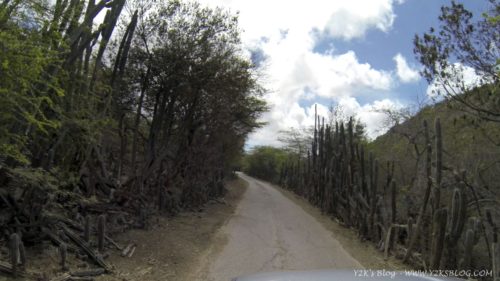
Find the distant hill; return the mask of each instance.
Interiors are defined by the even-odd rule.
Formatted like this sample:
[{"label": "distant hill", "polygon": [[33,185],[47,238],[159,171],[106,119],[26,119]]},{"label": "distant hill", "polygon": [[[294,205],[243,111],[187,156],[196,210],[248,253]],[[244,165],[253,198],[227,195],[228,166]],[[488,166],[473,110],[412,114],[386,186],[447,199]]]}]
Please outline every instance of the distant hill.
[{"label": "distant hill", "polygon": [[[452,101],[443,101],[422,109],[416,115],[402,123],[393,127],[385,134],[368,144],[368,149],[373,152],[380,163],[395,161],[395,175],[403,194],[413,194],[421,197],[424,184],[421,176],[424,172],[425,159],[424,150],[424,119],[428,122],[430,135],[434,150],[435,132],[435,121],[437,117],[441,121],[443,144],[443,163],[444,167],[443,178],[444,191],[453,191],[454,179],[457,173],[465,172],[468,181],[475,189],[483,207],[493,207],[498,205],[495,201],[500,193],[500,123],[482,120],[464,111],[462,106]],[[433,150],[432,161],[435,166],[435,151]],[[416,212],[410,206],[409,213]],[[473,194],[469,197],[472,201]]]}]

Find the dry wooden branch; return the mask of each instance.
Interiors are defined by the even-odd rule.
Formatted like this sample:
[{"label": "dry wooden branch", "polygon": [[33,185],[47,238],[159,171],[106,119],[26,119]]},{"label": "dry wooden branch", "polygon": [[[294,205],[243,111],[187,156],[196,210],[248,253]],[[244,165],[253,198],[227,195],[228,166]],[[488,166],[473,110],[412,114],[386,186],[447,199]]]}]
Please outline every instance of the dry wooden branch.
[{"label": "dry wooden branch", "polygon": [[121,254],[122,257],[124,257],[128,255],[132,248],[133,247],[135,246],[135,243],[131,243],[127,245],[125,249],[124,248]]},{"label": "dry wooden branch", "polygon": [[[44,227],[42,227],[42,233],[43,233],[48,236],[49,239],[58,246],[66,242],[63,241],[55,234],[49,229]],[[74,246],[70,245],[66,245],[68,251],[75,253],[78,253],[80,249]]]},{"label": "dry wooden branch", "polygon": [[[12,266],[8,263],[1,261],[0,262],[0,272],[1,272],[13,275],[14,274]],[[24,270],[17,270],[16,274],[19,277],[31,278],[34,279],[36,275],[35,273]]]},{"label": "dry wooden branch", "polygon": [[50,280],[51,281],[63,281],[70,280],[71,276],[69,273],[66,273],[60,276],[58,276]]},{"label": "dry wooden branch", "polygon": [[101,275],[106,273],[106,270],[102,268],[96,268],[98,269],[94,269],[83,271],[72,272],[69,274],[73,277],[93,277]]},{"label": "dry wooden branch", "polygon": [[61,224],[61,226],[67,236],[74,242],[82,249],[86,252],[88,256],[92,258],[99,266],[103,267],[106,272],[111,272],[111,268],[103,259],[103,258],[89,247],[86,242],[81,239],[78,235],[74,233],[70,230],[63,224]]},{"label": "dry wooden branch", "polygon": [[117,250],[122,251],[123,249],[123,247],[121,246],[113,240],[108,236],[106,235],[105,237],[106,241],[107,241],[117,249]]},{"label": "dry wooden branch", "polygon": [[128,255],[128,256],[130,259],[133,255],[136,249],[136,248],[135,244],[130,251]]}]

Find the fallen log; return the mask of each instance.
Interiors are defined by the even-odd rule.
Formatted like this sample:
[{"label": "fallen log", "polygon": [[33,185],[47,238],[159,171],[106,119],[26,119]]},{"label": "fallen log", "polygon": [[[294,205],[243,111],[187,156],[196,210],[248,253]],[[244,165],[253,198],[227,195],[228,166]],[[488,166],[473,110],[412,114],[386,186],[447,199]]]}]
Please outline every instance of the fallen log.
[{"label": "fallen log", "polygon": [[108,242],[116,248],[117,250],[122,251],[123,249],[123,247],[121,246],[113,240],[108,236],[106,234],[105,238],[107,242]]},{"label": "fallen log", "polygon": [[66,273],[60,276],[58,276],[50,280],[51,281],[65,281],[70,280],[71,276],[69,273]]},{"label": "fallen log", "polygon": [[60,225],[66,235],[76,244],[83,250],[87,253],[87,255],[91,258],[108,273],[111,272],[111,267],[105,262],[101,256],[90,248],[84,240],[83,240],[76,234],[67,228],[67,226],[61,223]]},{"label": "fallen log", "polygon": [[93,281],[96,279],[89,277],[70,277],[69,280],[72,281]]},{"label": "fallen log", "polygon": [[[84,232],[84,239],[85,237],[85,228],[83,227],[78,223],[72,220],[52,214],[47,216],[49,218],[65,224],[70,226],[74,229],[79,231]],[[107,235],[105,235],[105,240],[115,247],[117,250],[122,251],[123,247],[121,246],[113,240]]]},{"label": "fallen log", "polygon": [[127,245],[125,249],[124,248],[121,254],[122,257],[124,257],[128,255],[132,248],[133,247],[136,245],[133,243],[131,243]]},{"label": "fallen log", "polygon": [[101,275],[106,273],[105,269],[101,268],[96,268],[98,269],[94,269],[83,271],[72,272],[70,273],[71,277],[93,277]]},{"label": "fallen log", "polygon": [[[42,227],[42,233],[43,233],[48,236],[49,239],[58,246],[65,243],[64,241],[63,241],[55,234],[49,229],[44,227]],[[81,250],[80,249],[74,246],[70,245],[67,244],[66,246],[68,251],[75,253],[77,253]]]},{"label": "fallen log", "polygon": [[133,255],[136,249],[136,248],[135,244],[130,251],[127,256],[129,257],[127,258],[131,258]]},{"label": "fallen log", "polygon": [[[13,271],[12,265],[6,262],[0,261],[0,272],[6,273],[12,275],[14,274],[14,269]],[[32,279],[36,278],[36,274],[35,273],[20,269],[17,269],[16,274],[19,277],[31,278]]]}]

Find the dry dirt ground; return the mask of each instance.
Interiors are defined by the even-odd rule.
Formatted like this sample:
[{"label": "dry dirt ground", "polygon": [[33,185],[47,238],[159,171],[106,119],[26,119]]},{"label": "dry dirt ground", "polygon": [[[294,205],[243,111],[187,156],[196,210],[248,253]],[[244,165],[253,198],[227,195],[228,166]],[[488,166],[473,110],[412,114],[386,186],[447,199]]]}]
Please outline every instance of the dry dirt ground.
[{"label": "dry dirt ground", "polygon": [[[108,249],[106,261],[115,267],[114,273],[100,276],[94,280],[103,281],[178,281],[187,280],[186,275],[192,271],[202,253],[210,247],[222,246],[226,242],[214,239],[214,235],[217,231],[232,215],[247,186],[246,182],[240,179],[236,179],[227,182],[228,192],[224,199],[209,202],[198,212],[183,212],[174,217],[156,217],[152,219],[148,230],[135,229],[112,237],[120,246],[125,246],[132,242],[138,245],[131,258],[120,256],[121,252],[115,249]],[[60,256],[56,247],[49,242],[28,248],[28,264],[27,269],[33,272],[44,272],[49,280],[57,276],[64,275],[59,264]],[[91,269],[88,263],[76,258],[73,254],[68,254],[68,264],[71,271],[85,271]],[[13,278],[0,274],[0,281],[27,280],[33,279]],[[7,260],[7,253],[0,253],[1,260]]]},{"label": "dry dirt ground", "polygon": [[[311,220],[314,227],[324,229],[335,241],[332,247],[340,247],[349,258],[340,260],[343,268],[358,267],[377,269],[400,270],[406,267],[393,258],[385,262],[381,253],[369,242],[360,242],[354,231],[343,227],[325,215],[302,198],[290,192],[261,181],[256,181],[252,183],[253,179],[243,175],[242,178],[228,182],[228,193],[225,199],[209,203],[199,212],[182,213],[172,218],[156,217],[148,230],[132,230],[113,237],[119,244],[124,246],[131,242],[137,244],[137,248],[131,258],[121,257],[119,251],[110,249],[106,260],[115,266],[115,273],[101,276],[95,280],[104,281],[181,281],[204,280],[225,281],[218,278],[236,275],[252,270],[252,261],[245,262],[243,268],[219,269],[230,265],[225,262],[232,262],[232,257],[247,255],[248,251],[234,246],[239,241],[234,238],[245,235],[231,235],[232,227],[241,219],[244,208],[262,195],[269,200],[269,194],[288,208],[285,212],[292,211]],[[292,253],[295,242],[284,239],[273,239],[281,243],[276,247],[270,246],[266,251],[273,255],[272,259],[260,271],[267,271],[277,269],[302,269],[294,265],[301,263],[299,255]],[[268,222],[274,225],[280,225],[284,227],[274,231],[274,238],[277,232],[289,231],[292,236],[299,232],[293,230],[295,222],[291,220],[278,218],[273,205],[276,201],[262,201],[252,208],[258,212],[260,204],[262,211],[269,210],[253,219],[266,221],[274,216],[274,221]],[[33,262],[29,267],[35,271],[49,272],[49,278],[60,273],[58,264],[59,256],[55,247],[51,252],[44,251],[44,261]],[[72,258],[70,265],[72,270],[86,270],[86,263]],[[317,263],[313,268],[323,268],[328,267]],[[13,279],[0,275],[0,281]],[[36,253],[37,247],[29,250]],[[257,257],[260,251],[256,250]],[[248,214],[247,219],[253,215]],[[270,240],[266,238],[260,241]]]},{"label": "dry dirt ground", "polygon": [[224,200],[210,201],[200,212],[181,213],[173,218],[157,217],[157,223],[153,223],[154,227],[148,230],[133,230],[121,235],[116,239],[119,244],[125,245],[131,242],[136,243],[138,247],[131,258],[125,258],[120,256],[119,252],[114,252],[107,260],[116,267],[116,272],[111,275],[104,275],[96,279],[100,281],[177,281],[188,280],[186,276],[192,271],[202,253],[210,247],[222,247],[226,241],[214,239],[214,235],[217,231],[232,215],[248,185],[243,180],[237,179],[227,182],[228,192]]}]

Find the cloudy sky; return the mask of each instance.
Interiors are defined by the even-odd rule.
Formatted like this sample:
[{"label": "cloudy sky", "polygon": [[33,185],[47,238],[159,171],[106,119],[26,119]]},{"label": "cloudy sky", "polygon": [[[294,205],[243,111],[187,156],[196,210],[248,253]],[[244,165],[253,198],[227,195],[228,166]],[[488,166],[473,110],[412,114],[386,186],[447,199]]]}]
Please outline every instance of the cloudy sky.
[{"label": "cloudy sky", "polygon": [[[200,0],[208,5],[224,7],[239,13],[240,25],[243,31],[242,38],[254,61],[263,66],[262,82],[270,92],[264,96],[272,109],[262,117],[269,124],[252,134],[247,141],[247,147],[259,145],[279,145],[277,138],[279,131],[310,126],[314,123],[314,105],[318,104],[318,114],[326,116],[329,105],[340,105],[348,115],[354,114],[366,124],[369,137],[374,138],[385,131],[381,125],[385,115],[375,111],[382,108],[412,105],[425,99],[430,90],[427,84],[418,73],[420,67],[413,54],[412,40],[415,34],[425,32],[432,26],[438,26],[439,8],[450,1],[438,0],[275,0]],[[483,11],[487,6],[486,1],[468,1],[465,5],[473,11]]]}]

